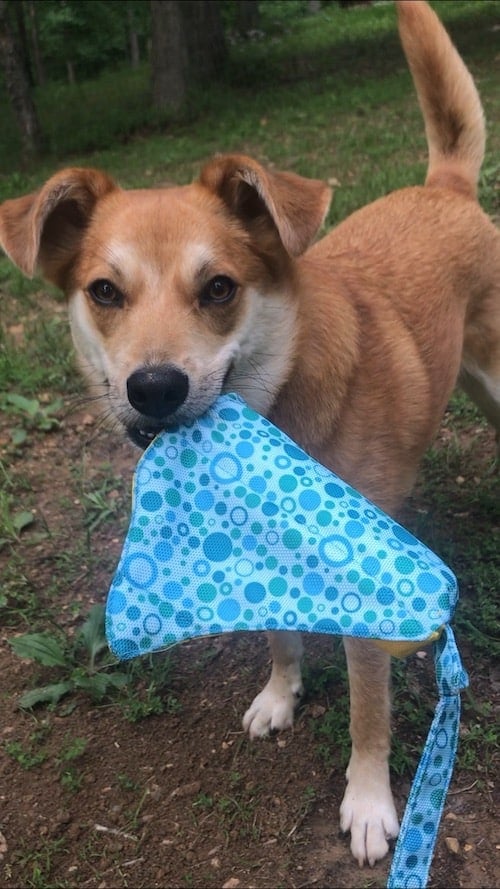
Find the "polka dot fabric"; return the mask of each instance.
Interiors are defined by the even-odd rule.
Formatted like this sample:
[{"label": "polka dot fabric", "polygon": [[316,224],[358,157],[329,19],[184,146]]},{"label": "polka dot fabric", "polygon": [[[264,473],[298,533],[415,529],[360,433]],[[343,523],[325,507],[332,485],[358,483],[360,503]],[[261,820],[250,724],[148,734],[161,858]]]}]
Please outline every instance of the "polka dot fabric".
[{"label": "polka dot fabric", "polygon": [[308,456],[282,432],[233,395],[226,395],[204,416],[189,426],[160,434],[142,456],[136,471],[131,525],[107,602],[107,633],[112,650],[123,660],[196,636],[241,630],[294,630],[377,638],[396,645],[395,654],[415,649],[415,642],[434,638],[449,619],[457,598],[456,578],[435,554],[350,486]]},{"label": "polka dot fabric", "polygon": [[350,486],[308,456],[282,432],[232,394],[221,397],[210,411],[190,426],[161,433],[142,456],[135,475],[132,516],[125,544],[107,600],[106,631],[111,649],[123,660],[162,648],[191,637],[240,630],[290,630],[370,637],[396,654],[403,655],[433,640],[439,701],[406,808],[387,884],[388,889],[419,889],[425,887],[456,752],[460,711],[460,690],[468,685],[449,623],[458,598],[456,578],[435,554]]}]

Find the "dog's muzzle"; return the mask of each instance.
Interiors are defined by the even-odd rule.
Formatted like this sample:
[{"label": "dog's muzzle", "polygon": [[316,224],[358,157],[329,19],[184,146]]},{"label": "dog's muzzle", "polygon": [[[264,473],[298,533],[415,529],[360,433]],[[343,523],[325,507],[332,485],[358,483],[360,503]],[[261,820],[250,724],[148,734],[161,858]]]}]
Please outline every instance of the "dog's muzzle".
[{"label": "dog's muzzle", "polygon": [[171,365],[152,367],[144,367],[132,372],[127,381],[127,394],[130,405],[142,416],[135,423],[127,426],[127,433],[130,439],[137,445],[143,448],[147,447],[157,434],[167,426],[170,418],[186,399],[189,391],[189,378],[184,372]]}]

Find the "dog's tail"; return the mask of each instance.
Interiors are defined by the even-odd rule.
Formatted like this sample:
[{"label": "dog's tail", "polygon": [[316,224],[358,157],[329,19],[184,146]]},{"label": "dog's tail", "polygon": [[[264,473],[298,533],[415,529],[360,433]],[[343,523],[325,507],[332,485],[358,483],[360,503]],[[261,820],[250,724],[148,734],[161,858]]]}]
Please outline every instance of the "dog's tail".
[{"label": "dog's tail", "polygon": [[472,197],[476,196],[477,183],[485,146],[485,126],[482,105],[472,77],[436,14],[427,3],[420,0],[397,0],[400,36],[417,92],[424,119],[429,152],[429,163],[425,185],[448,187]]}]

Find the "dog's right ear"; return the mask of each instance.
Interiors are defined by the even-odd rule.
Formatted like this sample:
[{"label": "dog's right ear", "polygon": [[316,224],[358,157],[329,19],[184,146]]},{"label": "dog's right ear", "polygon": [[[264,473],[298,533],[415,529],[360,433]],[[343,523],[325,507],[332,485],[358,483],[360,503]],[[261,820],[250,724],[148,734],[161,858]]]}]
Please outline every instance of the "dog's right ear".
[{"label": "dog's right ear", "polygon": [[222,198],[231,211],[245,223],[251,225],[257,222],[271,224],[289,255],[298,257],[309,247],[324,221],[330,205],[331,189],[322,181],[303,177],[296,174],[266,169],[258,162],[244,155],[219,155],[203,166],[200,177],[201,183]]},{"label": "dog's right ear", "polygon": [[84,232],[97,201],[106,194],[118,188],[113,180],[101,171],[81,168],[68,168],[54,175],[39,191],[17,199],[8,200],[0,205],[0,245],[13,262],[30,278],[39,267],[46,279],[64,289],[68,271],[76,256]]}]

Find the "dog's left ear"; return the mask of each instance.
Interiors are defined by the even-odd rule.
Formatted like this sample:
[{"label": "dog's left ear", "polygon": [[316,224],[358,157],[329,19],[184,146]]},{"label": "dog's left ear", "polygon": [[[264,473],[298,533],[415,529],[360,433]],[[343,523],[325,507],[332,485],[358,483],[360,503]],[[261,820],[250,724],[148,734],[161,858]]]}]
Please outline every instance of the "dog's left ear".
[{"label": "dog's left ear", "polygon": [[81,168],[68,168],[52,176],[39,191],[20,198],[5,201],[0,207],[0,246],[25,275],[32,277],[38,268],[49,281],[64,289],[69,269],[74,260],[95,206],[100,199],[117,187],[111,178],[101,171]]},{"label": "dog's left ear", "polygon": [[287,252],[292,256],[298,256],[304,252],[314,239],[324,220],[331,202],[331,189],[320,180],[308,179],[292,173],[270,171],[254,160],[244,155],[222,155],[213,159],[203,167],[200,177],[200,183],[217,194],[235,215],[248,225],[262,219],[264,214],[272,221]]}]

